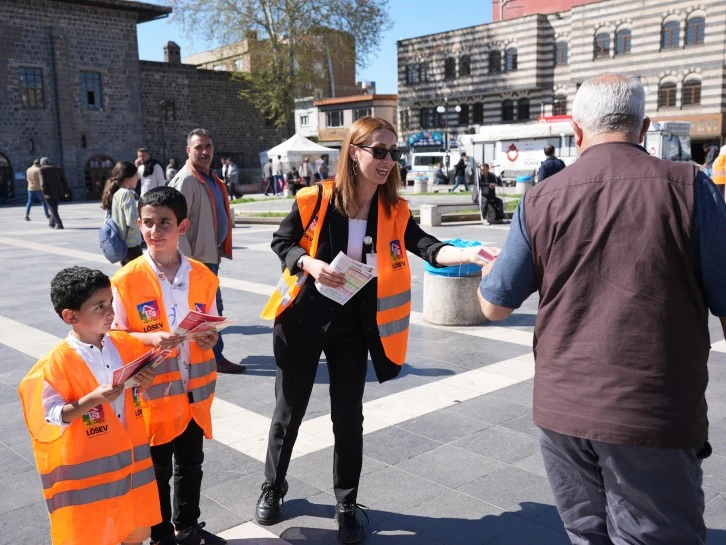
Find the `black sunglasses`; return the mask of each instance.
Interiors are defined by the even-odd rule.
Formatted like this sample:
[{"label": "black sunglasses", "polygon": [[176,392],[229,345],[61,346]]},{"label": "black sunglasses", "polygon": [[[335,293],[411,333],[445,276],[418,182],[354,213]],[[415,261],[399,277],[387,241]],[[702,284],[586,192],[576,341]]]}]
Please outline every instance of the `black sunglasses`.
[{"label": "black sunglasses", "polygon": [[401,158],[402,154],[402,150],[396,149],[389,149],[381,147],[375,147],[369,146],[357,145],[357,147],[366,149],[371,150],[370,152],[374,158],[380,160],[385,159],[387,154],[390,154],[390,156],[393,161],[397,161]]}]

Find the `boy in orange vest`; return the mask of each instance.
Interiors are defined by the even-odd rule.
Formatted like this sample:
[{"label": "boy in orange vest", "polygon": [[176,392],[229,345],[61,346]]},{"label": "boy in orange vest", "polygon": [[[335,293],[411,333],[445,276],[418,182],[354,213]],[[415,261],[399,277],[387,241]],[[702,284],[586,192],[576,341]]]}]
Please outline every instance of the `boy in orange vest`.
[{"label": "boy in orange vest", "polygon": [[151,385],[154,374],[150,369],[136,376],[139,387],[124,389],[124,385],[112,386],[113,371],[148,351],[144,344],[123,332],[110,332],[113,317],[111,281],[103,272],[82,267],[72,267],[60,271],[51,281],[51,298],[55,311],[72,329],[67,338],[39,361],[19,384],[19,391],[50,518],[51,538],[54,545],[97,545],[140,544],[150,536],[150,526],[162,520],[147,435],[138,394]]},{"label": "boy in orange vest", "polygon": [[[179,348],[179,357],[166,360],[156,367],[154,382],[144,395],[148,409],[145,413],[161,506],[162,522],[151,528],[151,543],[158,545],[206,545],[223,544],[227,541],[204,530],[204,523],[199,523],[203,452],[203,438],[212,439],[211,407],[216,380],[216,362],[212,349],[217,340],[216,330],[190,339],[171,334],[190,309],[216,315],[216,293],[219,280],[204,264],[184,256],[177,248],[179,238],[190,227],[185,197],[173,187],[158,187],[144,194],[139,201],[139,226],[149,251],[119,270],[112,279],[114,290],[115,329],[125,330],[145,344],[165,348]],[[174,476],[174,507],[172,516],[170,478]]]}]

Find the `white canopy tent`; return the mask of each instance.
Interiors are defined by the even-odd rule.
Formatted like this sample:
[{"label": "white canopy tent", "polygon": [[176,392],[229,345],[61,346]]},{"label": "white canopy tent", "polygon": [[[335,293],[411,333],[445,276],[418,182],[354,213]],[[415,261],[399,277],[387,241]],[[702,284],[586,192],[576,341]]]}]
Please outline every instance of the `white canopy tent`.
[{"label": "white canopy tent", "polygon": [[323,154],[328,156],[329,173],[334,173],[339,156],[339,150],[320,145],[298,134],[296,134],[282,143],[266,151],[261,152],[259,156],[261,165],[267,162],[269,158],[275,159],[280,155],[285,173],[292,166],[300,167],[304,157],[308,157],[311,164],[315,167],[315,163]]}]

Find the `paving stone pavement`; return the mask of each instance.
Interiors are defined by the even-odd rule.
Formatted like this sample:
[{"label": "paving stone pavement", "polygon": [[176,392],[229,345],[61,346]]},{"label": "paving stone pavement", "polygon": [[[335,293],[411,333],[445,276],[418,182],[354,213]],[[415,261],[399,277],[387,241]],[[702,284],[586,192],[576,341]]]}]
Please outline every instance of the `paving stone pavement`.
[{"label": "paving stone pavement", "polygon": [[[418,318],[411,327],[409,361],[399,378],[380,386],[370,370],[365,394],[366,432],[359,502],[369,506],[368,543],[402,545],[563,545],[568,544],[544,472],[531,417],[532,394],[530,337],[537,307],[534,296],[511,318],[494,326],[449,329],[425,326]],[[271,342],[271,324],[260,319],[259,312],[279,273],[279,261],[267,248],[274,226],[238,226],[234,231],[235,261],[223,261],[221,273],[235,287],[223,288],[225,310],[239,323],[225,332],[226,356],[249,366],[245,375],[219,377],[214,420],[219,439],[206,442],[201,516],[212,532],[223,532],[232,545],[291,544],[329,545],[336,542],[329,421],[328,376],[322,361],[304,425],[307,435],[299,456],[292,461],[288,479],[290,486],[281,522],[264,530],[251,521],[263,476],[259,442],[272,413],[275,368]],[[60,268],[76,264],[97,267],[111,275],[118,267],[105,262],[98,248],[96,231],[104,217],[97,203],[61,205],[65,231],[50,230],[35,206],[31,222],[24,222],[21,207],[0,208],[0,455],[0,544],[48,545],[48,520],[16,391],[18,383],[43,351],[67,334],[67,326],[54,314],[49,301],[49,281]],[[710,321],[714,350],[709,361],[711,381],[707,392],[714,454],[703,465],[709,545],[726,545],[726,346],[717,320]],[[501,246],[509,230],[507,226],[449,225],[431,230],[437,237],[474,239]],[[422,312],[423,262],[412,258],[414,312]]]}]

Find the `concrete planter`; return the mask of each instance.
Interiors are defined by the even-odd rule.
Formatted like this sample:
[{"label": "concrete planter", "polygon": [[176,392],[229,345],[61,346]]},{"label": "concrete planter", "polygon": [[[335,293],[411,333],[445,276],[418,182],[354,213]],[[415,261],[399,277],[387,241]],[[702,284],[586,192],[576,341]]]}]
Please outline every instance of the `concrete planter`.
[{"label": "concrete planter", "polygon": [[433,275],[425,272],[424,277],[423,308],[423,319],[431,324],[449,326],[459,326],[480,325],[487,322],[481,311],[480,305],[476,294],[482,277],[478,274],[473,276],[457,277],[450,277]]}]

